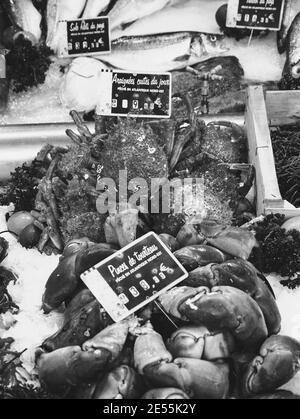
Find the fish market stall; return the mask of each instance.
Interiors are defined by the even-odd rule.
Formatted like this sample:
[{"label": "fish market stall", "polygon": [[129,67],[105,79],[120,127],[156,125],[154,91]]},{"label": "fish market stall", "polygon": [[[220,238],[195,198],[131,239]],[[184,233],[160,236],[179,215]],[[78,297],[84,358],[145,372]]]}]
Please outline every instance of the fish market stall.
[{"label": "fish market stall", "polygon": [[300,9],[298,0],[267,1],[254,8],[244,0],[17,0],[2,0],[0,7],[0,399],[121,399],[125,400],[214,399],[300,399],[300,331],[299,327],[300,269],[300,140],[299,115]]}]

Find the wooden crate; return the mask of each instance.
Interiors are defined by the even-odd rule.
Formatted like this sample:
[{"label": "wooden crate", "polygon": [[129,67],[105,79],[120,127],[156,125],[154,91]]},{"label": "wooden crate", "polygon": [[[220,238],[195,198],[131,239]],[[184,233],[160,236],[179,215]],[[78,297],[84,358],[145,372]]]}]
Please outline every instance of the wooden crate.
[{"label": "wooden crate", "polygon": [[286,218],[291,218],[295,216],[300,216],[300,208],[296,208],[287,201],[282,198],[278,183],[270,131],[270,127],[285,125],[300,124],[300,91],[269,91],[264,93],[262,86],[251,86],[247,90],[245,123],[248,137],[250,162],[255,165],[256,171],[257,205],[257,211],[258,215],[264,214],[277,213],[285,214]]}]

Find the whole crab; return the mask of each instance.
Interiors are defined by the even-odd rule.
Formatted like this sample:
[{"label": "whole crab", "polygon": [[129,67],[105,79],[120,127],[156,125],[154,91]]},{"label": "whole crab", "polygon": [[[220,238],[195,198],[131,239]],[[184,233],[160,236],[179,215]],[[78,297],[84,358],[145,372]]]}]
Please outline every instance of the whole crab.
[{"label": "whole crab", "polygon": [[[47,174],[41,181],[36,201],[36,211],[31,212],[36,218],[36,223],[43,231],[38,250],[43,251],[49,238],[56,249],[61,252],[64,242],[74,238],[87,237],[97,243],[106,240],[104,226],[107,216],[97,212],[96,203],[100,195],[110,188],[116,192],[117,201],[123,197],[118,183],[125,179],[120,179],[126,170],[128,182],[138,179],[146,180],[149,187],[153,179],[169,179],[187,174],[188,169],[207,158],[216,159],[203,146],[203,138],[206,127],[204,122],[196,118],[188,97],[183,98],[188,110],[188,120],[186,124],[179,123],[172,119],[165,121],[139,122],[131,119],[96,117],[95,134],[91,133],[79,114],[73,111],[71,115],[77,127],[79,135],[68,129],[67,134],[73,143],[68,149],[49,147],[44,157],[51,161]],[[97,188],[104,179],[110,179],[114,182],[112,187]],[[240,138],[242,134],[241,128],[233,127],[234,135]],[[138,184],[133,191],[127,191],[129,196],[140,190]],[[139,224],[137,210],[134,223]],[[155,223],[155,217],[151,224],[150,229]],[[135,231],[129,241],[135,238]]]}]

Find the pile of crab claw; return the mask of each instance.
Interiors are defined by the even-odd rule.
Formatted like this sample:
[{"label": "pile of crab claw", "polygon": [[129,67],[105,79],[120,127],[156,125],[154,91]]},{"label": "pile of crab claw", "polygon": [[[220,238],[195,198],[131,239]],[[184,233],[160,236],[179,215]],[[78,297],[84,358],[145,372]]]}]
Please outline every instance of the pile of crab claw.
[{"label": "pile of crab claw", "polygon": [[[189,276],[181,285],[161,295],[157,305],[150,305],[133,317],[115,324],[89,290],[85,288],[80,279],[81,274],[116,251],[110,244],[94,244],[86,239],[74,240],[67,245],[57,268],[49,278],[43,299],[43,307],[46,313],[59,308],[64,302],[66,307],[63,327],[53,336],[48,338],[36,352],[36,362],[41,384],[48,391],[61,397],[84,399],[190,399],[261,398],[298,398],[291,393],[278,390],[292,379],[299,370],[300,360],[300,343],[290,337],[280,336],[281,318],[273,292],[265,278],[248,260],[256,242],[252,232],[242,228],[223,227],[212,221],[205,220],[196,226],[186,224],[176,238],[165,234],[159,236],[189,272]],[[156,326],[164,320],[170,324],[163,331]],[[162,319],[155,324],[157,317]]]}]

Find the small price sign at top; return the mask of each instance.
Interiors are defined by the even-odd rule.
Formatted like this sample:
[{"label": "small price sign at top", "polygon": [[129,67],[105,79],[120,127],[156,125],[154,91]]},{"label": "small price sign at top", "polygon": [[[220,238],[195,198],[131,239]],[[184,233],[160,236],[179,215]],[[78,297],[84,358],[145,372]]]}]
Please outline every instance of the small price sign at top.
[{"label": "small price sign at top", "polygon": [[121,250],[83,274],[81,278],[107,312],[115,322],[123,320],[156,299],[164,292],[177,285],[189,276],[188,274],[176,258],[155,233],[149,233]]},{"label": "small price sign at top", "polygon": [[270,30],[279,31],[281,27],[283,16],[285,0],[229,0],[228,4],[227,21],[226,26],[232,28],[246,28],[260,30]]},{"label": "small price sign at top", "polygon": [[111,52],[111,43],[110,36],[109,17],[99,17],[92,19],[83,19],[60,21],[59,24],[59,31],[63,34],[60,45],[59,56],[64,57],[69,57],[73,58],[81,56],[85,56],[105,54]]}]

